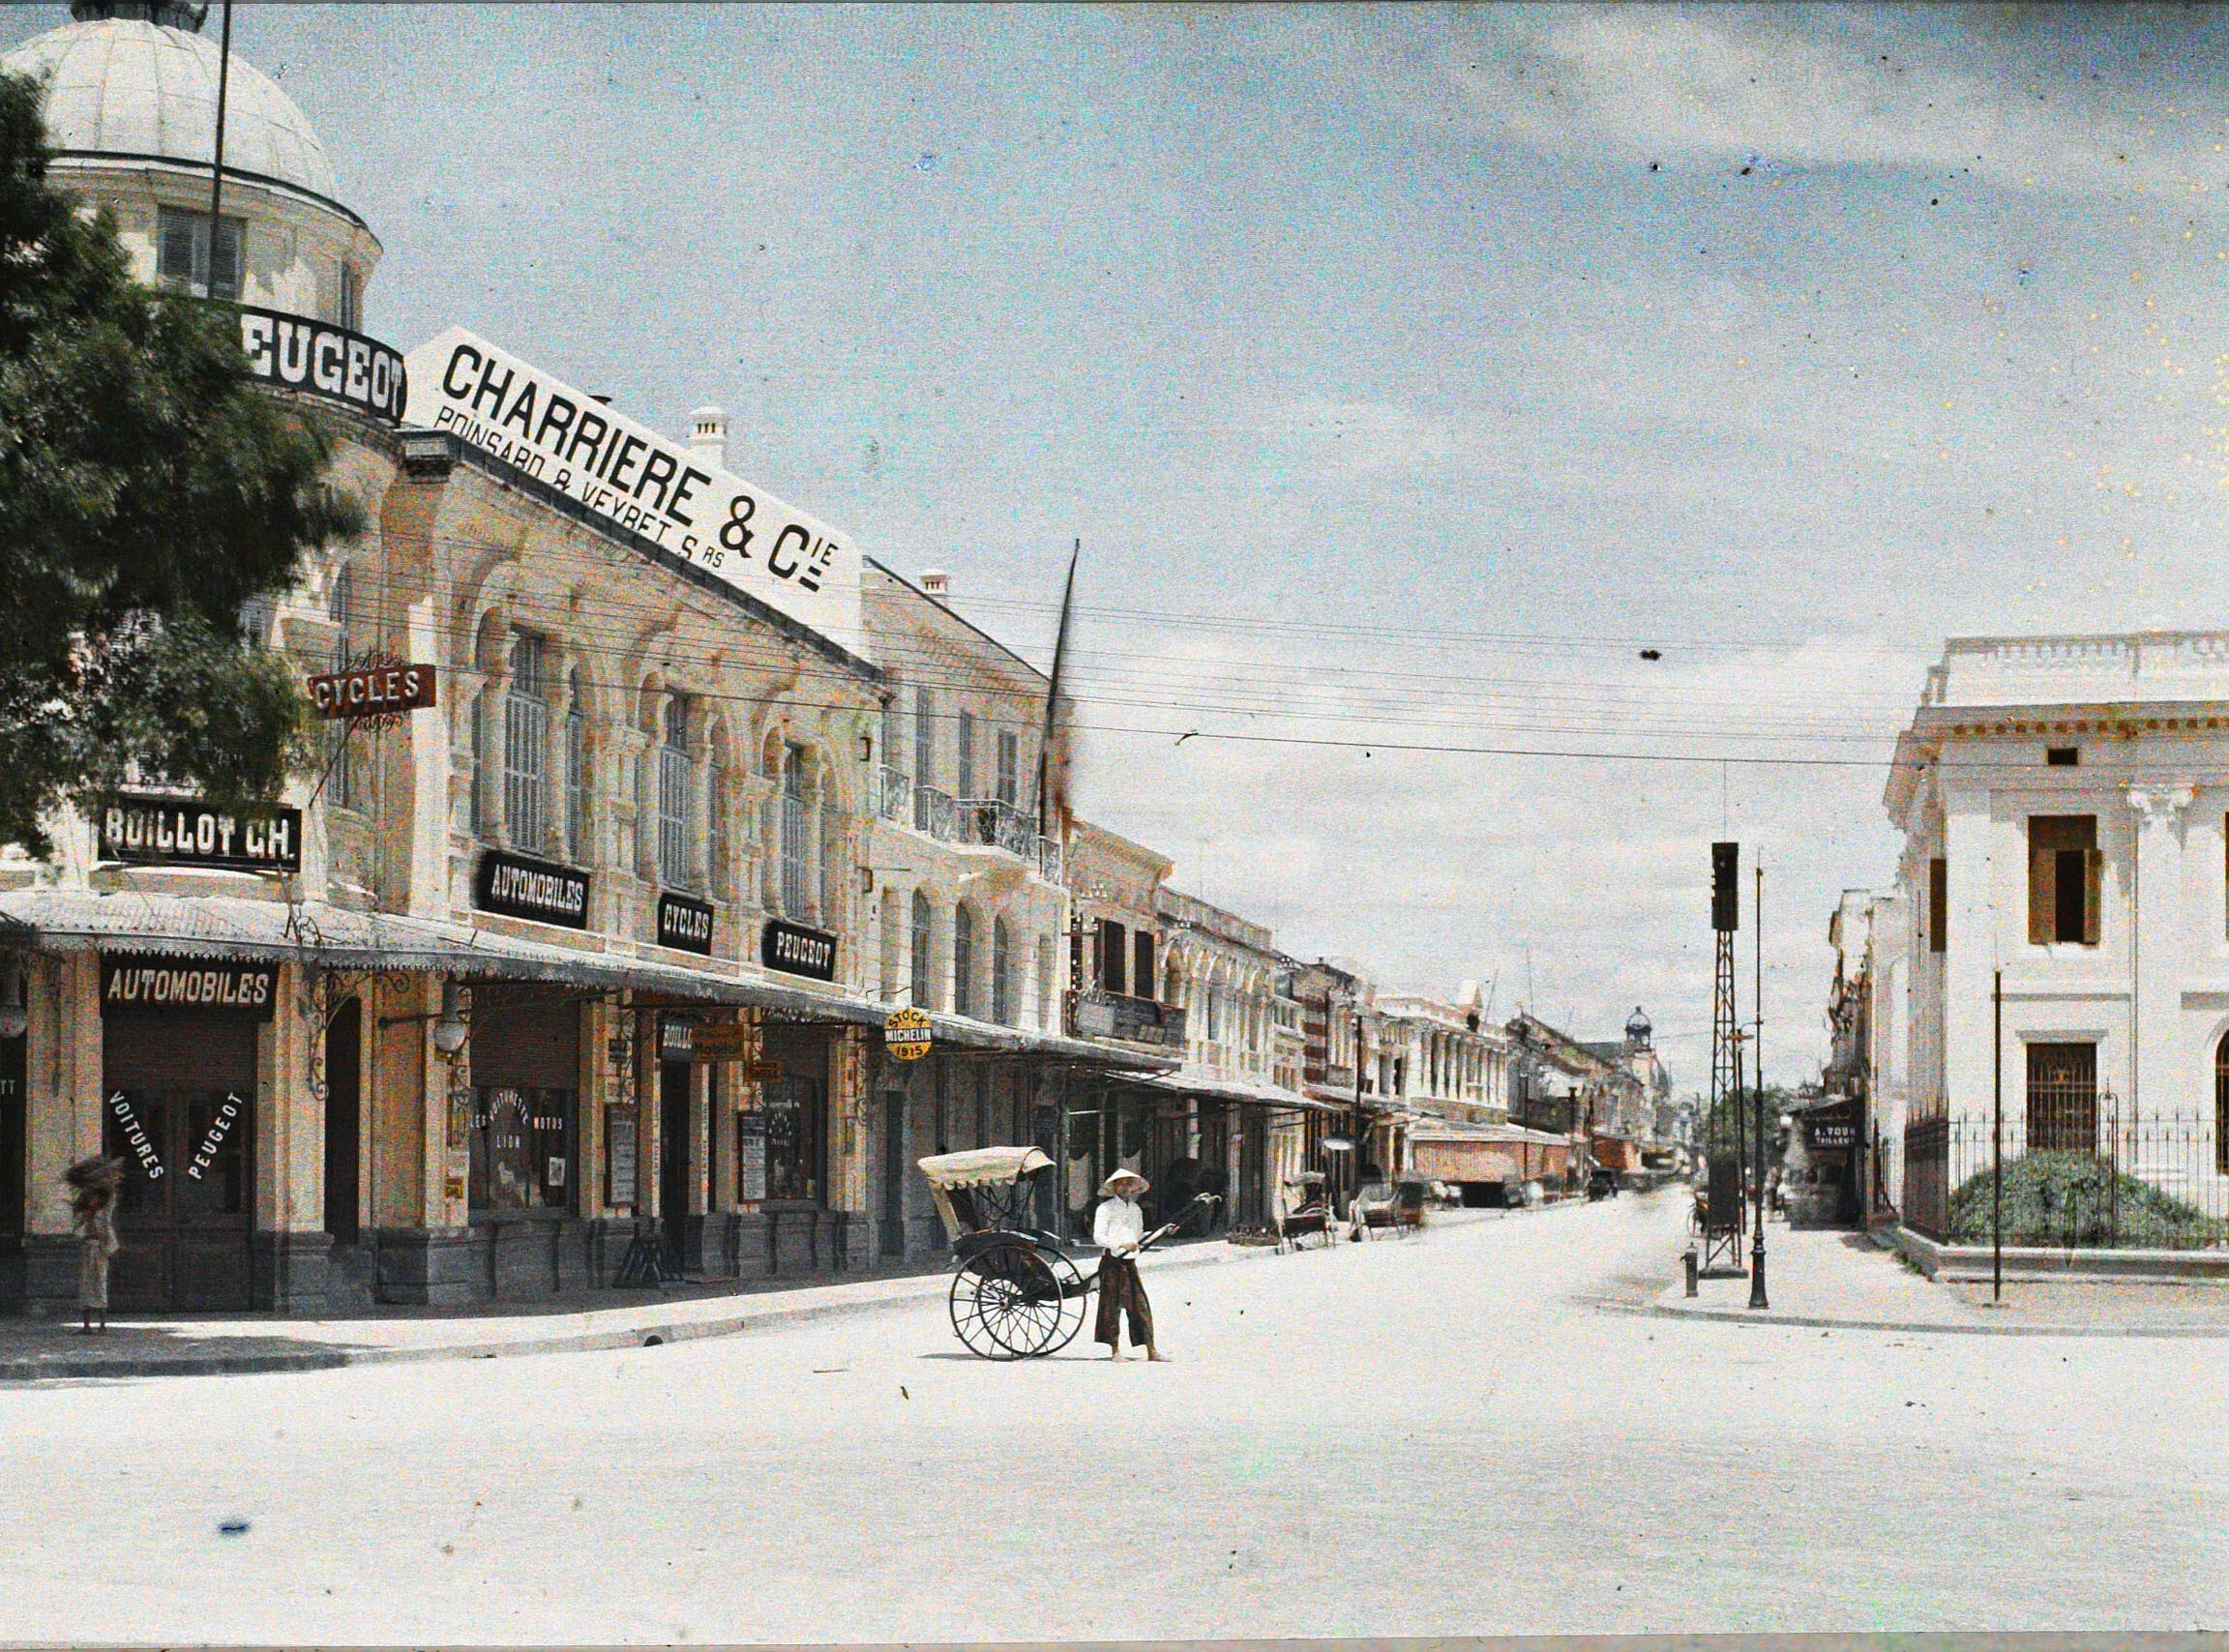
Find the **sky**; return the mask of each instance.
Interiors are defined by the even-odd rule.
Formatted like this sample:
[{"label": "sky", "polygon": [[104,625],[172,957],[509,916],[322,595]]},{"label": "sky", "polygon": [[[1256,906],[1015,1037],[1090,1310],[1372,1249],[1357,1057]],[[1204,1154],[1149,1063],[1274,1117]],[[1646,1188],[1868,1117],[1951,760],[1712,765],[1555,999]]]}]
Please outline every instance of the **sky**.
[{"label": "sky", "polygon": [[[1681,1087],[1708,1082],[1708,842],[1725,835],[1764,864],[1767,1077],[1814,1077],[1826,1045],[1827,921],[1839,892],[1893,878],[1882,766],[1945,637],[2222,624],[2229,15],[2200,7],[818,9],[240,6],[233,45],[297,100],[387,251],[369,294],[369,331],[404,349],[460,323],[670,431],[706,401],[731,414],[730,466],[908,572],[943,567],[964,610],[1042,663],[1068,547],[1083,542],[1075,639],[1081,811],[1174,858],[1174,884],[1273,927],[1286,952],[1355,959],[1385,988],[1452,994],[1466,978],[1591,1038],[1646,1005]],[[0,15],[5,44],[59,20],[59,6]]]}]

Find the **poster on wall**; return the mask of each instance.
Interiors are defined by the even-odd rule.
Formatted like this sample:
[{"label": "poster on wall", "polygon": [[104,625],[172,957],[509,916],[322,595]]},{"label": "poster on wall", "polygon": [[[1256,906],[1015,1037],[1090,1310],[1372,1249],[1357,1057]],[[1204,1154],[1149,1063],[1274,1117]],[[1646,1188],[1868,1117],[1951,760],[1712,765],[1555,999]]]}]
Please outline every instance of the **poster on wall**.
[{"label": "poster on wall", "polygon": [[568,496],[599,520],[651,543],[721,583],[745,593],[856,654],[862,652],[860,550],[833,529],[728,471],[708,455],[663,435],[463,328],[452,328],[409,353],[407,423],[449,433]]},{"label": "poster on wall", "polygon": [[607,1207],[615,1210],[632,1210],[637,1202],[637,1167],[638,1129],[636,1108],[631,1106],[609,1106],[605,1113],[606,1128]]},{"label": "poster on wall", "polygon": [[761,1201],[766,1197],[767,1159],[766,1120],[762,1114],[740,1114],[737,1121],[737,1143],[739,1173],[739,1197],[745,1201]]}]

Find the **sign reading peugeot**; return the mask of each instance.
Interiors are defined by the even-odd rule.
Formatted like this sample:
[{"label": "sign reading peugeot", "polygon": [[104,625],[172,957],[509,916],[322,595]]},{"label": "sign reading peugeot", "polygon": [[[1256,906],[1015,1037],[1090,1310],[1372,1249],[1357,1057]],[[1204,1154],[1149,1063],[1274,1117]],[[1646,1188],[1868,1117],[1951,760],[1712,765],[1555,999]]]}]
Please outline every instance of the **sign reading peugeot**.
[{"label": "sign reading peugeot", "polygon": [[461,328],[452,328],[407,357],[408,424],[452,433],[522,473],[555,487],[602,520],[639,536],[856,653],[861,651],[861,553],[833,530],[690,450]]}]

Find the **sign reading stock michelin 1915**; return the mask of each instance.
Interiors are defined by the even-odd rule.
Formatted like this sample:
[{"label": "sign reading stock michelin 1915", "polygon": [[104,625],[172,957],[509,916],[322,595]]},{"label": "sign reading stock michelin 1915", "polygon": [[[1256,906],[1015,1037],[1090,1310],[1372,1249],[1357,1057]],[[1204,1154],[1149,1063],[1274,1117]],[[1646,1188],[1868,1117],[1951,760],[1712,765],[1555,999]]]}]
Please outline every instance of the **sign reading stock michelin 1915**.
[{"label": "sign reading stock michelin 1915", "polygon": [[860,554],[835,531],[670,440],[461,328],[452,328],[408,356],[408,424],[447,431],[567,495],[599,518],[640,537],[855,652],[860,647]]}]

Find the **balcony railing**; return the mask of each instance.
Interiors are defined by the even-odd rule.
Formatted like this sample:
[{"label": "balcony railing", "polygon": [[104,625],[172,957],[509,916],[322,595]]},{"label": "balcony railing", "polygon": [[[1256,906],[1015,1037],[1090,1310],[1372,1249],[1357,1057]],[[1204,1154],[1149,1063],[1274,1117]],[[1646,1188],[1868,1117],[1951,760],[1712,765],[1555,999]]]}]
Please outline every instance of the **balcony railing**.
[{"label": "balcony railing", "polygon": [[957,803],[951,795],[934,787],[917,784],[912,789],[914,829],[937,841],[954,841],[957,828]]},{"label": "balcony railing", "polygon": [[910,776],[886,764],[879,768],[878,810],[880,817],[895,824],[907,825],[912,822],[914,810],[914,789]]},{"label": "balcony railing", "polygon": [[959,803],[960,841],[965,843],[1000,848],[1024,860],[1035,859],[1035,832],[1032,818],[1002,799],[969,799]]},{"label": "balcony railing", "polygon": [[1046,882],[1056,884],[1062,881],[1064,865],[1063,852],[1060,844],[1050,839],[1038,838],[1035,845],[1037,862],[1040,874]]},{"label": "balcony railing", "polygon": [[1152,1000],[1092,989],[1077,994],[1073,1015],[1074,1031],[1080,1035],[1180,1047],[1185,1043],[1186,1012],[1180,1008],[1164,1005]]}]

